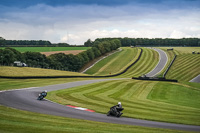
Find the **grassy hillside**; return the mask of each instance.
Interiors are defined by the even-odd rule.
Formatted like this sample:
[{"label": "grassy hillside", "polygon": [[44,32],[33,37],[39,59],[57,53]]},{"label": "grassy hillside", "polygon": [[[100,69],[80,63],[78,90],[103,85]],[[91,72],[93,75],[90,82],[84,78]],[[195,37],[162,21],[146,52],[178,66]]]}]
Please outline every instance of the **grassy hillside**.
[{"label": "grassy hillside", "polygon": [[200,74],[200,54],[180,54],[182,55],[178,55],[176,59],[166,76],[166,78],[172,79],[176,79],[180,81],[189,81]]},{"label": "grassy hillside", "polygon": [[135,61],[137,53],[139,53],[139,49],[137,48],[124,48],[126,47],[122,48],[122,51],[116,53],[102,60],[96,64],[91,68],[87,71],[86,72],[87,74],[98,75],[106,75],[118,73],[121,71],[122,71],[130,64]]},{"label": "grassy hillside", "polygon": [[103,82],[67,89],[48,93],[48,99],[52,100],[59,103],[66,105],[67,104],[88,108],[97,111],[95,112],[107,113],[107,112],[111,106],[116,105],[120,101],[125,109],[123,112],[123,116],[135,118],[152,120],[187,124],[200,125],[200,102],[196,99],[200,99],[200,89],[195,87],[179,83],[162,82],[158,82],[140,81],[136,80],[126,79],[127,80],[109,81]]},{"label": "grassy hillside", "polygon": [[[170,60],[170,61],[172,60],[174,56],[173,57],[174,52],[177,56],[176,60],[175,61],[169,71],[166,76],[166,78],[171,79],[176,79],[181,82],[185,81],[187,82],[194,78],[195,77],[200,74],[200,54],[192,54],[193,51],[198,52],[200,52],[200,47],[171,47],[175,50],[171,51],[168,51],[166,50],[170,48],[168,47],[158,47],[163,50],[167,53]],[[165,72],[163,71],[161,74],[162,74]]]},{"label": "grassy hillside", "polygon": [[147,132],[160,133],[166,132],[171,133],[185,133],[187,132],[165,129],[148,128],[144,127],[134,126],[125,125],[113,124],[98,122],[83,120],[67,118],[48,115],[41,114],[18,110],[1,106],[0,107],[0,132],[3,133],[9,133],[13,132],[24,133],[36,133],[34,132],[41,133],[53,133],[57,132],[62,133],[76,132],[87,133],[92,133],[96,132],[101,133],[113,133],[120,132],[133,133],[131,132],[143,133]]},{"label": "grassy hillside", "polygon": [[[139,55],[141,50],[137,48],[123,48],[123,51],[116,53],[106,58],[99,62],[85,73],[96,75],[106,75],[118,73],[126,68],[137,59]],[[125,73],[118,77],[123,77],[130,78],[134,76],[140,76],[149,72],[156,66],[159,60],[159,54],[155,51],[151,49],[147,48],[142,48],[143,50],[143,52],[140,60]]]},{"label": "grassy hillside", "polygon": [[142,56],[141,56],[140,60],[127,71],[127,72],[120,76],[118,77],[128,77],[130,78],[134,76],[137,77],[147,73],[154,69],[157,64],[158,64],[159,58],[159,54],[155,51],[151,49],[147,48],[142,48],[143,50]]},{"label": "grassy hillside", "polygon": [[[21,52],[31,51],[32,52],[45,52],[58,51],[62,51],[77,50],[86,50],[90,48],[91,47],[10,47],[13,48]],[[1,47],[0,49],[3,48],[5,47]]]},{"label": "grassy hillside", "polygon": [[24,67],[12,67],[4,66],[0,66],[0,76],[14,76],[12,77],[17,76],[73,76],[77,75],[78,76],[83,76],[87,74],[78,73],[76,72],[64,71],[57,70],[45,69],[38,68]]}]

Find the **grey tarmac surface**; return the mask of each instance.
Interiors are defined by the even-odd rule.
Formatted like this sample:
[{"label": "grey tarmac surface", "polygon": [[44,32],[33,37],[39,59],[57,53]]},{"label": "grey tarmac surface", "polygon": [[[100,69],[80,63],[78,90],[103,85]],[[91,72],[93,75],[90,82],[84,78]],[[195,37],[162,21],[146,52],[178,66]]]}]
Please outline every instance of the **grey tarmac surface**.
[{"label": "grey tarmac surface", "polygon": [[157,76],[155,75],[162,71],[167,63],[168,59],[167,55],[166,54],[163,50],[155,48],[152,48],[159,53],[159,62],[155,68],[150,72],[145,75],[148,77],[152,77]]},{"label": "grey tarmac surface", "polygon": [[41,91],[46,90],[51,91],[70,88],[73,87],[89,84],[102,81],[115,80],[122,80],[120,79],[98,79],[94,80],[80,81],[62,84],[40,87],[23,89],[19,90],[3,91],[0,92],[0,104],[6,106],[7,106],[18,109],[34,112],[45,114],[54,115],[58,116],[74,118],[88,120],[101,122],[112,123],[121,124],[134,125],[147,127],[162,128],[179,130],[192,131],[200,131],[200,126],[186,125],[169,123],[152,121],[142,120],[123,117],[117,118],[113,117],[109,117],[104,114],[97,113],[78,110],[62,105],[49,101],[45,99],[41,101],[37,100],[38,95]]},{"label": "grey tarmac surface", "polygon": [[189,81],[192,82],[200,83],[200,74],[191,80]]}]

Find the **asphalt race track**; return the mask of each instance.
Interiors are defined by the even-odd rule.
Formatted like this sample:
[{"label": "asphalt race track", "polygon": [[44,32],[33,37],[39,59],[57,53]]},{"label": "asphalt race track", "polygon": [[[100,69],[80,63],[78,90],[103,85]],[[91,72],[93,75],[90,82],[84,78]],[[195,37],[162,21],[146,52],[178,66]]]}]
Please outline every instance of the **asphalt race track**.
[{"label": "asphalt race track", "polygon": [[167,55],[166,54],[163,50],[155,48],[152,48],[159,53],[159,59],[160,57],[159,62],[155,68],[150,72],[145,75],[148,77],[152,77],[157,76],[155,75],[162,71],[167,63],[168,59]]},{"label": "asphalt race track", "polygon": [[200,74],[191,80],[189,81],[192,82],[200,83]]},{"label": "asphalt race track", "polygon": [[84,85],[102,81],[113,80],[122,80],[120,79],[98,79],[94,80],[80,81],[68,83],[63,84],[53,85],[42,87],[28,88],[16,90],[6,91],[1,91],[0,94],[0,104],[6,106],[12,107],[18,109],[45,114],[60,116],[65,117],[75,118],[89,120],[103,122],[120,124],[135,125],[148,127],[161,128],[162,128],[191,131],[200,131],[200,126],[185,125],[160,122],[151,121],[135,119],[122,117],[118,118],[113,117],[109,117],[104,114],[97,113],[78,110],[62,105],[46,100],[45,99],[41,101],[37,100],[38,95],[41,91],[45,90],[52,91],[56,90],[69,88]]}]

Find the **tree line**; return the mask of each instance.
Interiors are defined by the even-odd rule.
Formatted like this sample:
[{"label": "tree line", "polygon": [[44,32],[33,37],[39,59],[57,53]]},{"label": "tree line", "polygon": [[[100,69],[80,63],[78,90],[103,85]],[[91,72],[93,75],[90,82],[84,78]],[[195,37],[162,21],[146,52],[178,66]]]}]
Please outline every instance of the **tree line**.
[{"label": "tree line", "polygon": [[29,51],[22,53],[13,48],[7,47],[4,49],[0,49],[0,61],[1,65],[6,65],[10,66],[13,65],[14,61],[20,61],[26,63],[28,66],[33,67],[49,68],[53,69],[71,71],[79,71],[85,64],[94,59],[111,51],[118,49],[121,45],[121,44],[120,40],[116,39],[112,39],[108,41],[97,42],[89,49],[76,55],[70,54],[59,53],[50,55],[48,57],[38,52],[31,52]]},{"label": "tree line", "polygon": [[153,39],[145,38],[130,38],[126,37],[124,38],[98,38],[94,40],[96,41],[92,41],[89,39],[83,44],[86,46],[94,46],[92,45],[96,42],[108,41],[114,39],[119,39],[121,43],[122,46],[177,46],[181,47],[183,46],[187,47],[200,46],[200,38],[183,38],[179,39],[167,38],[151,38]]}]

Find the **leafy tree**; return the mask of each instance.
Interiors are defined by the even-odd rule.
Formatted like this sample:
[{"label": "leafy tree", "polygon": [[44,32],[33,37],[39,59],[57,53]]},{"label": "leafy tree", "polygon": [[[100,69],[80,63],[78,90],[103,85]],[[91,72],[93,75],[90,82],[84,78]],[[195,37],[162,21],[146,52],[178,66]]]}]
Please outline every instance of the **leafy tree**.
[{"label": "leafy tree", "polygon": [[79,53],[78,55],[82,56],[84,60],[83,61],[83,65],[89,62],[89,58],[86,51]]},{"label": "leafy tree", "polygon": [[91,48],[95,56],[95,58],[101,56],[101,53],[99,49],[96,48],[98,47],[93,47]]},{"label": "leafy tree", "polygon": [[12,65],[16,59],[15,56],[14,52],[9,49],[4,49],[3,52],[3,58],[2,58],[3,60],[3,64],[6,65]]},{"label": "leafy tree", "polygon": [[92,39],[88,39],[84,44],[85,47],[91,47],[93,44],[94,43],[90,40]]},{"label": "leafy tree", "polygon": [[0,40],[6,40],[2,37],[0,37]]},{"label": "leafy tree", "polygon": [[92,49],[89,49],[86,51],[88,56],[90,60],[93,60],[95,57],[94,53]]}]

